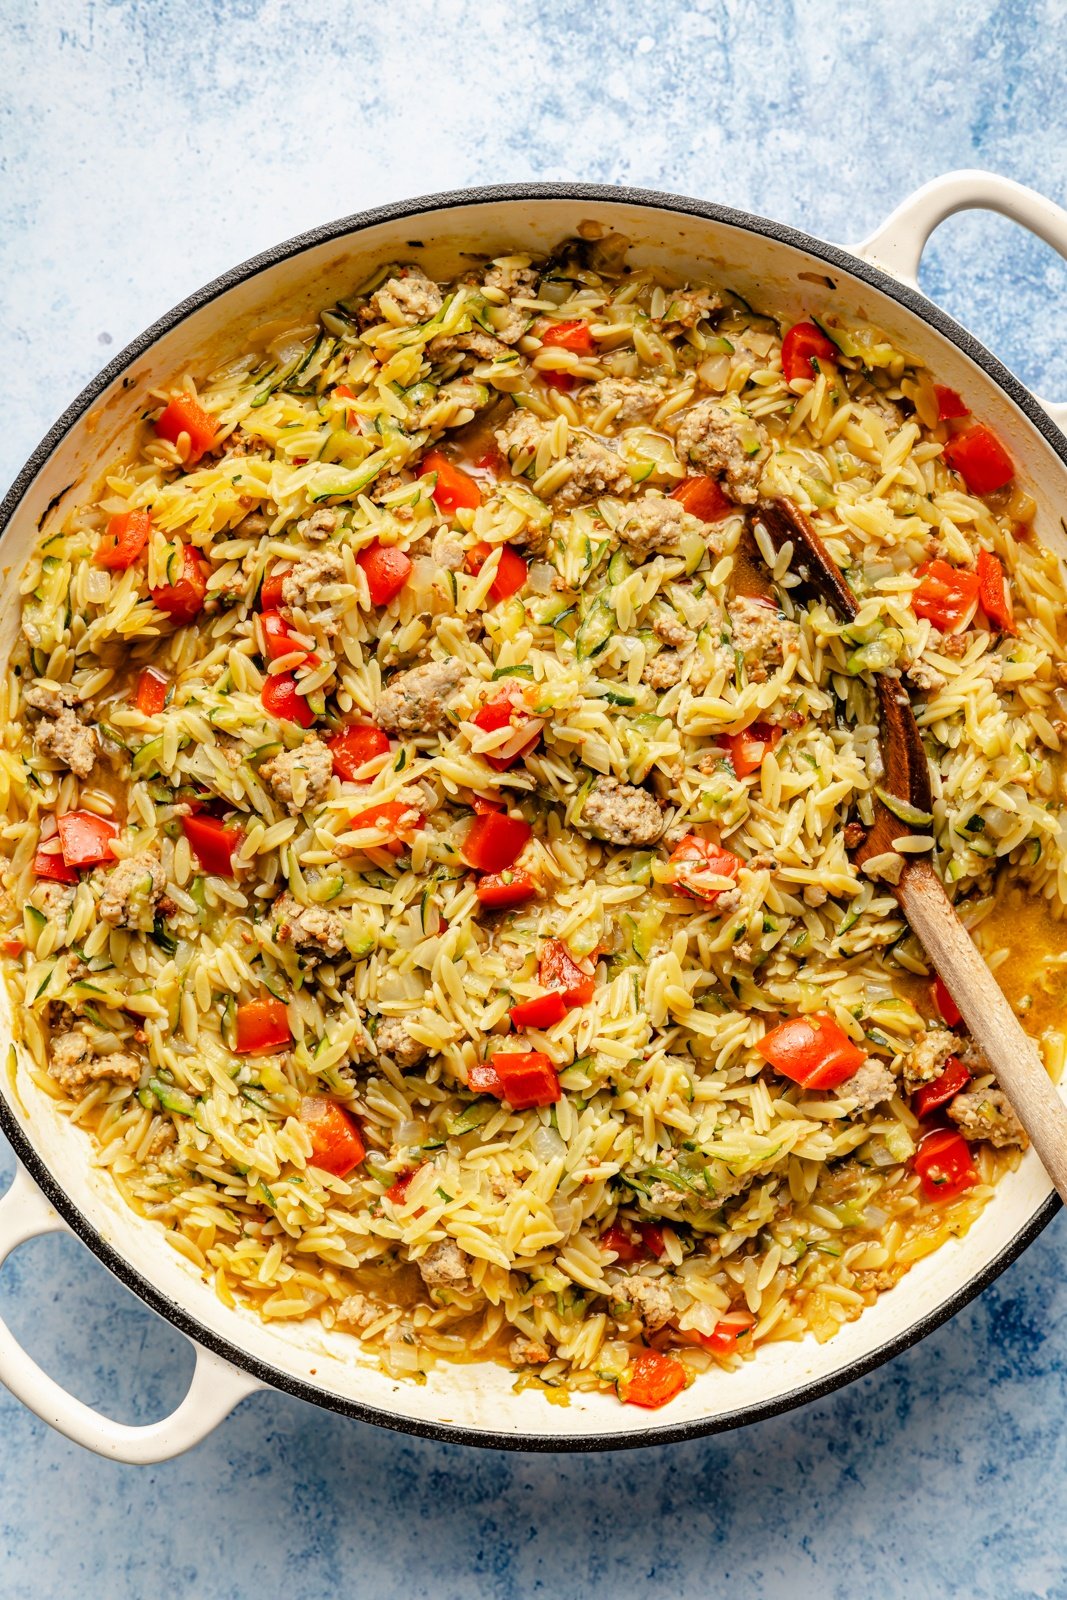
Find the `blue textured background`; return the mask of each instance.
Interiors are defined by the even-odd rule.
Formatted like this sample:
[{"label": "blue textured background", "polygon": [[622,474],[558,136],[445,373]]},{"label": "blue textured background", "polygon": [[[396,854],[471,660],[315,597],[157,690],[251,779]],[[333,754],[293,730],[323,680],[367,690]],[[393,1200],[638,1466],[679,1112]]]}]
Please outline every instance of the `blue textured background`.
[{"label": "blue textured background", "polygon": [[[0,0],[0,362],[4,394],[0,484],[8,482],[47,425],[109,356],[165,308],[232,263],[305,227],[375,202],[483,180],[574,178],[658,186],[757,210],[844,243],[860,239],[917,183],[955,166],[986,165],[1067,201],[1064,83],[1067,13],[1061,0],[1001,4],[663,3],[436,0],[433,4],[260,0]],[[871,1377],[804,1411],[719,1440],[611,1458],[510,1457],[402,1439],[270,1394],[254,1397],[191,1456],[156,1469],[115,1468],[68,1445],[0,1391],[0,1597],[138,1599],[161,1592],[181,1600],[341,1594],[387,1600],[594,1596],[997,1597],[1067,1595],[1067,1225],[1061,1217],[996,1286],[934,1337]],[[132,1301],[72,1240],[26,1246],[0,1279],[0,1310],[51,1371],[83,1397],[123,1420],[152,1420],[177,1402],[192,1365],[183,1339]],[[967,216],[942,227],[924,262],[924,285],[1041,393],[1067,397],[1067,268],[1049,251],[998,218]],[[0,1140],[0,1187],[12,1161]]]}]

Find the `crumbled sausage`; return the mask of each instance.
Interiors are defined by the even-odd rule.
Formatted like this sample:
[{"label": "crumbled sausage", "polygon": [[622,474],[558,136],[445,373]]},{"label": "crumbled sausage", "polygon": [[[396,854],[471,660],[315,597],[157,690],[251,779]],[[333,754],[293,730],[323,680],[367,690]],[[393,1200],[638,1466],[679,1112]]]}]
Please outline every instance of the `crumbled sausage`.
[{"label": "crumbled sausage", "polygon": [[702,319],[720,309],[723,303],[720,295],[715,290],[686,288],[675,293],[669,302],[663,322],[666,326],[677,324],[686,329],[691,329]]},{"label": "crumbled sausage", "polygon": [[67,1090],[79,1090],[103,1078],[136,1083],[141,1075],[141,1063],[132,1055],[118,1051],[107,1055],[94,1055],[87,1037],[79,1028],[52,1038],[50,1043],[48,1068],[50,1075]]},{"label": "crumbled sausage", "polygon": [[936,693],[945,688],[948,679],[939,671],[918,657],[906,670],[907,675],[912,684],[921,691]]},{"label": "crumbled sausage", "polygon": [[368,1297],[358,1292],[346,1297],[337,1307],[334,1314],[336,1325],[362,1332],[380,1318],[384,1312]]},{"label": "crumbled sausage", "polygon": [[654,1332],[666,1325],[675,1315],[673,1300],[665,1282],[639,1274],[626,1278],[619,1286],[620,1290],[630,1302],[647,1332]]},{"label": "crumbled sausage", "polygon": [[417,1266],[426,1286],[431,1289],[441,1287],[452,1288],[465,1293],[471,1286],[467,1264],[470,1259],[451,1238],[447,1238],[432,1245],[418,1261]]},{"label": "crumbled sausage", "polygon": [[58,717],[66,710],[71,710],[79,703],[79,692],[69,683],[58,683],[50,680],[38,679],[22,688],[21,697],[22,703],[25,708],[47,716]]},{"label": "crumbled sausage", "polygon": [[654,797],[641,787],[623,783],[611,776],[600,776],[595,781],[585,799],[579,826],[587,827],[610,842],[622,845],[643,845],[653,843],[661,837],[664,826],[663,815]]},{"label": "crumbled sausage", "polygon": [[94,728],[85,727],[70,710],[63,710],[55,719],[40,722],[34,732],[35,745],[42,755],[65,766],[78,778],[85,779],[90,776],[99,753],[99,738]]},{"label": "crumbled sausage", "polygon": [[462,543],[450,527],[442,526],[434,536],[431,549],[432,558],[441,567],[451,571],[462,571],[465,564],[465,553]]},{"label": "crumbled sausage", "polygon": [[332,547],[310,552],[284,574],[282,580],[282,599],[286,606],[302,607],[315,600],[321,599],[323,588],[344,580],[344,559],[339,549]]},{"label": "crumbled sausage", "polygon": [[655,692],[664,692],[678,683],[682,678],[684,671],[684,660],[676,650],[667,649],[660,652],[647,662],[642,672],[642,681],[651,687]]},{"label": "crumbled sausage", "polygon": [[294,815],[318,805],[326,796],[333,770],[331,753],[325,744],[314,735],[309,735],[298,748],[282,752],[262,764],[258,774],[270,787],[277,799]]},{"label": "crumbled sausage", "polygon": [[148,850],[123,859],[108,874],[98,904],[98,913],[102,920],[113,925],[128,928],[150,928],[167,880],[158,852]]},{"label": "crumbled sausage", "polygon": [[666,610],[657,616],[653,622],[653,633],[666,644],[675,648],[680,648],[692,642],[695,637],[694,633],[679,617],[673,610]]},{"label": "crumbled sausage", "polygon": [[956,1095],[946,1108],[949,1118],[956,1123],[965,1138],[972,1141],[985,1140],[998,1148],[1013,1145],[1026,1149],[1029,1141],[1026,1134],[1003,1091],[994,1087],[982,1090],[966,1091]]},{"label": "crumbled sausage", "polygon": [[785,653],[796,649],[799,631],[796,624],[781,617],[774,607],[756,598],[740,596],[730,602],[728,608],[734,649],[743,654],[746,674],[750,682],[762,682],[783,664]]},{"label": "crumbled sausage", "polygon": [[651,552],[676,550],[680,538],[688,531],[702,531],[701,526],[677,501],[668,497],[644,495],[621,519],[616,532],[629,553],[636,561],[643,561]]},{"label": "crumbled sausage", "polygon": [[509,1358],[514,1365],[543,1365],[551,1359],[551,1352],[543,1342],[519,1335],[509,1343]]},{"label": "crumbled sausage", "polygon": [[490,263],[484,275],[483,286],[492,291],[498,291],[511,298],[534,298],[539,278],[539,271],[530,265],[527,258],[523,256],[500,257]]},{"label": "crumbled sausage", "polygon": [[739,504],[754,504],[758,496],[758,486],[764,464],[769,455],[766,431],[758,422],[714,399],[700,401],[684,413],[677,429],[677,446],[680,459],[704,472],[722,476],[724,493]]},{"label": "crumbled sausage", "polygon": [[852,1076],[839,1086],[836,1092],[841,1100],[855,1101],[855,1109],[860,1110],[872,1109],[892,1097],[896,1091],[896,1080],[890,1070],[882,1063],[869,1058]]},{"label": "crumbled sausage", "polygon": [[460,661],[451,658],[431,661],[393,677],[383,691],[374,714],[374,720],[380,728],[393,733],[424,733],[439,730],[447,720],[447,710],[466,674],[466,670]]},{"label": "crumbled sausage", "polygon": [[374,1036],[378,1055],[391,1058],[402,1073],[411,1070],[420,1064],[429,1053],[429,1048],[410,1034],[405,1019],[389,1017],[381,1020]]},{"label": "crumbled sausage", "polygon": [[623,495],[632,491],[633,482],[624,462],[603,443],[590,434],[571,434],[565,457],[571,467],[571,476],[553,495],[554,503],[562,508],[574,506],[604,494]]},{"label": "crumbled sausage", "polygon": [[949,1056],[957,1054],[959,1042],[954,1034],[944,1029],[935,1028],[927,1031],[904,1058],[903,1075],[906,1088],[912,1090],[939,1077]]},{"label": "crumbled sausage", "polygon": [[418,266],[404,266],[395,276],[388,279],[372,294],[360,315],[360,321],[365,326],[385,321],[400,325],[417,325],[429,320],[441,309],[444,300],[438,287]]},{"label": "crumbled sausage", "polygon": [[[633,483],[625,464],[607,445],[591,434],[573,432],[568,436],[565,458],[571,468],[571,475],[552,496],[559,508],[568,508],[607,493],[621,496],[632,491]],[[494,434],[498,446],[511,462],[513,470],[524,472],[548,433],[548,425],[528,411],[517,409]]]},{"label": "crumbled sausage", "polygon": [[583,401],[591,412],[598,414],[612,407],[612,422],[622,426],[646,420],[657,410],[664,396],[654,383],[627,378],[606,377],[591,386],[583,396]]},{"label": "crumbled sausage", "polygon": [[863,824],[856,822],[848,822],[843,831],[843,838],[846,849],[851,850],[858,848],[865,840],[867,831]]},{"label": "crumbled sausage", "polygon": [[345,923],[339,915],[320,905],[301,905],[289,891],[285,891],[272,903],[271,916],[275,936],[279,943],[288,944],[311,961],[338,956],[344,948]]},{"label": "crumbled sausage", "polygon": [[[507,342],[476,327],[465,333],[436,336],[427,347],[427,355],[433,363],[443,363],[457,352],[469,353],[483,361],[491,361],[510,354]],[[437,404],[442,392],[438,391],[429,401],[430,406]]]},{"label": "crumbled sausage", "polygon": [[335,510],[323,507],[315,510],[310,517],[303,519],[297,523],[297,534],[313,544],[327,539],[336,530],[338,523],[338,515]]}]

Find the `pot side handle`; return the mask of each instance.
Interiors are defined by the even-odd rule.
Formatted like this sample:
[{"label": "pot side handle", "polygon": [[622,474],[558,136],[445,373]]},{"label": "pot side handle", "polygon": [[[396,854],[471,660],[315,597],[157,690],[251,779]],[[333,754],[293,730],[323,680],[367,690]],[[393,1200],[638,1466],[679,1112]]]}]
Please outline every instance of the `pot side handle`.
[{"label": "pot side handle", "polygon": [[[70,1394],[38,1366],[0,1318],[0,1382],[44,1422],[82,1446],[112,1460],[138,1465],[159,1463],[177,1456],[202,1441],[241,1400],[263,1385],[194,1342],[196,1364],[189,1388],[179,1407],[169,1416],[149,1425],[125,1425],[106,1418]],[[0,1202],[0,1268],[13,1249],[39,1235],[71,1231],[20,1165],[11,1186]]]},{"label": "pot side handle", "polygon": [[[918,273],[923,251],[932,232],[947,218],[965,209],[986,209],[1002,214],[1039,236],[1067,261],[1067,212],[1037,192],[1003,176],[972,168],[946,174],[925,184],[893,211],[886,221],[856,248],[857,255],[918,290]],[[1067,430],[1067,403],[1040,402],[1060,427]]]}]

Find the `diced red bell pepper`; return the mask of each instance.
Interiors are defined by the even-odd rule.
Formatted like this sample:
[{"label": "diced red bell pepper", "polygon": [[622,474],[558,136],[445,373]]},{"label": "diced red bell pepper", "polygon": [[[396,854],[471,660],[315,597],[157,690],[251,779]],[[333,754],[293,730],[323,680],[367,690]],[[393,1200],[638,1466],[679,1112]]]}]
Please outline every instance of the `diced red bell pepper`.
[{"label": "diced red bell pepper", "polygon": [[214,876],[234,876],[233,855],[242,842],[243,833],[240,828],[228,827],[219,819],[203,815],[189,815],[182,819],[183,830],[198,864],[204,872]]},{"label": "diced red bell pepper", "polygon": [[546,386],[561,392],[570,392],[577,388],[582,380],[577,375],[567,372],[550,369],[539,370],[538,375]]},{"label": "diced red bell pepper", "polygon": [[539,335],[543,347],[560,348],[587,358],[596,353],[597,347],[588,324],[584,321],[575,320],[555,323],[546,327]]},{"label": "diced red bell pepper", "polygon": [[509,1015],[512,1025],[517,1029],[529,1028],[542,1029],[550,1027],[564,1018],[569,1010],[563,995],[558,991],[552,991],[544,995],[522,1002],[510,1008]]},{"label": "diced red bell pepper", "polygon": [[916,570],[920,582],[911,597],[912,608],[917,615],[930,621],[943,632],[955,633],[965,627],[973,616],[978,601],[979,581],[977,573],[955,568],[939,558],[923,564]]},{"label": "diced red bell pepper", "polygon": [[513,817],[501,812],[494,812],[475,817],[465,837],[461,849],[464,860],[478,872],[496,874],[511,866],[530,839],[532,831],[525,819]]},{"label": "diced red bell pepper", "polygon": [[298,652],[303,656],[303,665],[310,666],[317,665],[319,660],[317,656],[295,640],[281,614],[276,610],[263,610],[260,617],[260,624],[264,641],[265,653],[270,661]]},{"label": "diced red bell pepper", "polygon": [[801,322],[791,327],[783,339],[781,354],[782,371],[788,382],[803,378],[810,379],[816,375],[815,362],[835,362],[838,356],[838,350],[813,322]]},{"label": "diced red bell pepper", "polygon": [[475,509],[481,504],[482,498],[479,486],[472,476],[454,463],[439,450],[433,449],[424,455],[418,469],[420,477],[432,472],[436,474],[436,481],[431,493],[438,510],[447,516],[453,516],[458,509]]},{"label": "diced red bell pepper", "polygon": [[265,710],[276,719],[291,721],[306,729],[314,723],[314,713],[306,697],[298,692],[295,676],[292,672],[287,671],[267,676],[261,692],[261,700]]},{"label": "diced red bell pepper", "polygon": [[938,421],[959,419],[968,416],[970,412],[958,392],[949,387],[941,385],[933,385],[938,403]]},{"label": "diced red bell pepper", "polygon": [[687,478],[671,492],[671,498],[681,503],[685,511],[705,522],[712,523],[721,520],[738,509],[736,505],[726,497],[717,479],[706,475],[695,475]]},{"label": "diced red bell pepper", "polygon": [[687,835],[674,849],[669,859],[674,884],[687,896],[713,904],[723,891],[723,887],[710,884],[708,880],[711,876],[734,879],[743,862],[733,853],[696,835]]},{"label": "diced red bell pepper", "polygon": [[755,1322],[754,1315],[746,1312],[735,1312],[718,1321],[711,1334],[696,1333],[696,1339],[702,1347],[717,1354],[729,1354],[735,1351],[739,1338],[750,1330]]},{"label": "diced red bell pepper", "polygon": [[[536,720],[528,716],[521,698],[514,690],[504,690],[482,706],[472,717],[471,721],[484,732],[494,732],[502,728]],[[512,755],[504,757],[490,753],[483,754],[482,758],[496,771],[504,771],[533,752],[541,737],[541,722],[537,721],[536,731],[526,743]]]},{"label": "diced red bell pepper", "polygon": [[276,997],[266,997],[243,1003],[237,1007],[235,1052],[241,1054],[256,1054],[288,1046],[292,1039],[286,1005]]},{"label": "diced red bell pepper", "polygon": [[20,937],[12,936],[0,940],[0,950],[9,958],[16,959],[20,956],[25,948],[24,942]]},{"label": "diced red bell pepper", "polygon": [[419,1170],[418,1166],[406,1169],[399,1174],[394,1181],[384,1192],[384,1198],[395,1204],[399,1204],[404,1201],[408,1188]]},{"label": "diced red bell pepper", "polygon": [[629,1365],[616,1386],[622,1402],[648,1409],[658,1409],[672,1400],[686,1387],[687,1375],[685,1366],[676,1358],[653,1349],[648,1349],[640,1352]]},{"label": "diced red bell pepper", "polygon": [[136,708],[145,715],[157,715],[164,709],[170,685],[166,676],[151,667],[147,667],[140,673],[135,700]]},{"label": "diced red bell pepper", "polygon": [[335,774],[344,780],[354,781],[358,772],[366,763],[387,752],[390,748],[388,736],[377,726],[350,724],[330,738],[328,744]]},{"label": "diced red bell pepper", "polygon": [[629,1263],[642,1258],[644,1251],[640,1242],[616,1224],[605,1231],[600,1237],[599,1242],[602,1249],[612,1251],[622,1263]]},{"label": "diced red bell pepper", "polygon": [[[333,395],[338,398],[354,401],[356,397],[351,387],[346,384],[338,384],[334,386]],[[358,415],[352,407],[345,407],[345,426],[348,431],[358,431]]]},{"label": "diced red bell pepper", "polygon": [[1015,468],[1011,458],[992,429],[984,424],[977,424],[951,438],[944,448],[944,458],[947,464],[962,477],[967,488],[973,495],[986,496],[995,493],[1013,480]]},{"label": "diced red bell pepper", "polygon": [[176,444],[183,431],[189,438],[189,452],[186,458],[186,465],[193,466],[213,444],[218,430],[216,418],[197,402],[191,394],[182,393],[172,398],[155,423],[156,432],[162,438]]},{"label": "diced red bell pepper", "polygon": [[592,1000],[595,989],[595,978],[583,970],[572,958],[566,944],[556,939],[547,939],[542,947],[539,963],[539,981],[545,989],[560,991],[568,1008],[584,1005]]},{"label": "diced red bell pepper", "polygon": [[366,1149],[358,1123],[348,1111],[333,1101],[321,1096],[305,1096],[300,1100],[299,1113],[300,1121],[308,1131],[312,1145],[311,1164],[340,1178],[344,1178],[365,1159]]},{"label": "diced red bell pepper", "polygon": [[76,810],[59,817],[57,823],[64,863],[71,868],[82,869],[113,860],[112,842],[119,833],[118,825],[91,812]]},{"label": "diced red bell pepper", "polygon": [[929,1199],[948,1199],[953,1198],[979,1182],[979,1175],[973,1163],[967,1142],[959,1133],[948,1129],[936,1129],[922,1139],[913,1158],[913,1167],[920,1177],[924,1194]]},{"label": "diced red bell pepper", "polygon": [[384,849],[395,856],[400,856],[405,848],[402,835],[411,833],[424,826],[425,818],[410,805],[400,801],[388,801],[374,805],[354,815],[350,820],[350,827],[354,829],[377,828],[388,836],[382,844],[372,847]]},{"label": "diced red bell pepper", "polygon": [[940,976],[935,976],[933,987],[933,996],[935,1004],[940,1015],[947,1027],[952,1028],[956,1027],[962,1020],[961,1014],[956,1004]]},{"label": "diced red bell pepper", "polygon": [[481,1093],[489,1094],[508,1101],[516,1111],[558,1103],[562,1095],[556,1070],[548,1056],[540,1051],[512,1053],[495,1053],[489,1062],[476,1064],[469,1073],[470,1087]]},{"label": "diced red bell pepper", "polygon": [[68,867],[61,852],[39,847],[34,858],[33,869],[36,877],[73,885],[78,882],[78,873],[74,868]]},{"label": "diced red bell pepper", "polygon": [[482,906],[489,910],[513,909],[536,897],[538,892],[537,884],[529,873],[521,869],[517,869],[484,876],[480,878],[476,887],[476,895]]},{"label": "diced red bell pepper", "polygon": [[922,1085],[914,1094],[912,1104],[916,1116],[922,1120],[947,1103],[970,1082],[970,1073],[962,1061],[953,1055],[946,1059],[945,1067],[938,1078],[927,1084]]},{"label": "diced red bell pepper", "polygon": [[151,513],[146,510],[131,510],[113,515],[109,521],[107,531],[96,549],[93,559],[96,565],[111,570],[126,570],[136,562],[146,548],[151,531]]},{"label": "diced red bell pepper", "polygon": [[867,1058],[827,1012],[789,1018],[764,1036],[756,1045],[757,1052],[780,1074],[806,1088],[821,1090],[833,1089],[852,1077]]},{"label": "diced red bell pepper", "polygon": [[149,592],[153,604],[168,615],[175,624],[182,627],[196,618],[202,609],[206,595],[208,567],[201,556],[189,546],[185,544],[182,555],[182,574],[176,583],[153,588]]},{"label": "diced red bell pepper", "polygon": [[[528,566],[524,559],[508,545],[501,547],[500,559],[496,575],[489,589],[489,596],[496,604],[504,601],[525,587],[528,579]],[[469,572],[476,575],[489,557],[494,547],[487,542],[479,542],[467,554],[466,562]]]},{"label": "diced red bell pepper", "polygon": [[782,735],[782,729],[778,726],[762,722],[756,722],[740,732],[726,737],[735,774],[739,778],[744,778],[759,768],[766,754],[775,748]]},{"label": "diced red bell pepper", "polygon": [[285,575],[283,571],[269,574],[264,577],[259,594],[259,604],[262,611],[275,611],[282,605],[283,601],[282,587]]},{"label": "diced red bell pepper", "polygon": [[641,1228],[641,1237],[647,1252],[656,1259],[662,1258],[666,1249],[666,1245],[662,1231],[657,1226],[650,1224],[644,1224]]},{"label": "diced red bell pepper", "polygon": [[977,572],[980,604],[990,622],[1003,631],[1013,635],[1016,631],[1011,594],[1001,561],[997,556],[984,550],[980,550],[977,559]]},{"label": "diced red bell pepper", "polygon": [[357,553],[355,560],[365,574],[372,603],[377,606],[387,605],[406,584],[412,570],[412,563],[409,557],[397,547],[376,542]]}]

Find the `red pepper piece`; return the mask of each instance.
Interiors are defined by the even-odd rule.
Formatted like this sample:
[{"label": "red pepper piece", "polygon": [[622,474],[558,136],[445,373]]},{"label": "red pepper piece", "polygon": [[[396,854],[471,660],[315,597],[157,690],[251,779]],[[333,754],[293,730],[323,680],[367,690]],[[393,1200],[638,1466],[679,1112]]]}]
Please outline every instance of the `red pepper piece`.
[{"label": "red pepper piece", "polygon": [[207,575],[209,568],[200,555],[186,544],[182,553],[182,573],[176,583],[149,589],[151,600],[158,609],[166,613],[175,624],[182,626],[194,620],[202,610],[207,590]]},{"label": "red pepper piece", "polygon": [[[479,1090],[506,1100],[517,1110],[549,1105],[559,1101],[562,1094],[556,1070],[548,1056],[541,1051],[506,1053],[496,1052],[488,1064],[500,1088],[487,1087]],[[472,1069],[471,1082],[474,1087],[474,1073],[476,1069]]]},{"label": "red pepper piece", "polygon": [[563,995],[558,991],[553,991],[547,994],[522,1002],[510,1008],[509,1015],[512,1025],[517,1029],[529,1028],[540,1029],[548,1028],[563,1019],[567,1013],[568,1007]]},{"label": "red pepper piece", "polygon": [[218,430],[216,418],[210,413],[190,394],[182,393],[173,397],[155,423],[156,433],[162,438],[176,444],[183,432],[189,437],[189,450],[185,463],[188,467],[194,465],[213,444]]},{"label": "red pepper piece", "polygon": [[292,672],[287,671],[267,676],[261,692],[261,701],[268,714],[280,720],[291,721],[306,729],[312,725],[315,719],[313,711],[306,697],[298,692],[296,680]]},{"label": "red pepper piece", "polygon": [[696,835],[687,835],[673,851],[669,859],[675,885],[689,897],[714,903],[723,891],[723,887],[712,885],[709,881],[710,876],[734,879],[743,862],[733,853]]},{"label": "red pepper piece", "polygon": [[977,559],[977,572],[980,603],[989,621],[1001,630],[1010,634],[1016,634],[1012,598],[1002,563],[997,556],[984,550],[980,550]]},{"label": "red pepper piece", "polygon": [[375,726],[350,724],[328,740],[335,774],[344,780],[354,781],[359,770],[368,762],[389,750],[389,739],[383,731]]},{"label": "red pepper piece", "polygon": [[311,1164],[336,1176],[343,1178],[364,1160],[366,1150],[358,1123],[348,1111],[327,1098],[319,1096],[305,1096],[300,1100],[299,1115],[301,1123],[307,1128],[312,1144]]},{"label": "red pepper piece", "polygon": [[992,429],[984,424],[976,424],[949,440],[944,449],[944,458],[947,464],[962,477],[968,490],[976,496],[987,496],[1005,487],[1013,479],[1015,469],[1011,458]]},{"label": "red pepper piece", "polygon": [[782,729],[778,726],[762,722],[756,722],[740,732],[726,737],[736,776],[742,778],[749,775],[760,767],[766,754],[775,748],[782,735]]},{"label": "red pepper piece", "polygon": [[489,910],[512,909],[524,904],[537,896],[538,888],[531,874],[521,869],[482,876],[476,887],[476,895],[482,906]]},{"label": "red pepper piece", "polygon": [[[528,565],[510,546],[503,545],[496,575],[489,589],[489,596],[496,604],[504,601],[525,587],[528,579]],[[495,547],[486,542],[480,542],[469,551],[466,558],[468,570],[476,576]]]},{"label": "red pepper piece", "polygon": [[126,570],[135,563],[146,548],[151,531],[151,513],[146,510],[131,510],[113,515],[109,520],[107,532],[96,549],[93,559],[96,565],[111,570]]},{"label": "red pepper piece", "polygon": [[242,1054],[257,1054],[290,1045],[292,1038],[285,1004],[276,998],[270,997],[247,1002],[237,1007],[235,1052]]},{"label": "red pepper piece", "polygon": [[938,403],[938,421],[959,419],[970,415],[970,411],[956,390],[947,386],[939,385],[933,385]]},{"label": "red pepper piece", "polygon": [[952,1028],[958,1026],[962,1019],[961,1014],[956,1004],[940,976],[935,976],[933,987],[933,996],[935,1004],[940,1015],[947,1027]]},{"label": "red pepper piece", "polygon": [[118,825],[87,811],[76,810],[67,813],[56,820],[64,861],[68,868],[82,869],[113,860],[112,842],[119,833]]},{"label": "red pepper piece", "polygon": [[705,522],[714,523],[730,515],[739,508],[726,497],[717,479],[706,475],[695,475],[687,478],[671,492],[671,498],[680,502],[687,512]]},{"label": "red pepper piece", "polygon": [[864,1052],[857,1047],[828,1013],[789,1018],[767,1034],[756,1045],[757,1052],[779,1073],[806,1088],[825,1090],[835,1088],[853,1076],[866,1059]]},{"label": "red pepper piece", "polygon": [[595,989],[595,978],[583,970],[572,958],[566,944],[556,939],[547,939],[542,947],[539,963],[539,981],[545,989],[560,991],[568,1008],[584,1005],[592,1000]]},{"label": "red pepper piece", "polygon": [[462,845],[463,859],[476,871],[494,874],[500,873],[512,865],[532,835],[532,830],[524,819],[511,817],[501,812],[492,812],[474,818]]},{"label": "red pepper piece", "polygon": [[783,339],[781,355],[782,371],[788,382],[803,378],[809,379],[817,375],[815,361],[831,363],[837,360],[838,350],[813,322],[801,322],[791,327]]},{"label": "red pepper piece", "polygon": [[453,516],[459,508],[473,509],[479,506],[482,500],[481,492],[475,479],[438,450],[430,450],[423,457],[418,469],[419,477],[432,473],[436,473],[436,481],[431,493],[438,510],[447,516]]},{"label": "red pepper piece", "polygon": [[618,1384],[618,1393],[623,1402],[649,1409],[657,1409],[668,1403],[686,1387],[687,1375],[684,1365],[676,1358],[653,1349],[642,1350],[629,1365]]},{"label": "red pepper piece", "polygon": [[143,669],[139,677],[135,700],[136,708],[146,715],[157,715],[164,709],[170,686],[168,678],[154,668],[148,667]]},{"label": "red pepper piece", "polygon": [[382,848],[399,857],[406,848],[402,836],[411,833],[424,826],[425,818],[410,805],[400,801],[380,802],[360,812],[350,818],[350,826],[354,829],[376,828],[387,835],[386,841],[370,848]]},{"label": "red pepper piece", "polygon": [[913,1167],[920,1177],[924,1194],[929,1199],[952,1199],[979,1182],[979,1175],[973,1163],[967,1142],[959,1133],[946,1129],[937,1129],[926,1135],[921,1141],[912,1161]]},{"label": "red pepper piece", "polygon": [[193,815],[182,818],[183,831],[202,871],[215,876],[234,876],[232,855],[242,842],[243,832],[238,828],[225,826],[221,820],[209,816]]},{"label": "red pepper piece", "polygon": [[356,562],[365,574],[372,603],[377,606],[387,605],[406,584],[412,570],[412,563],[409,557],[395,546],[383,545],[376,542],[357,553]]},{"label": "red pepper piece", "polygon": [[911,605],[917,615],[930,621],[943,632],[957,633],[973,618],[979,595],[979,579],[977,573],[955,568],[939,558],[919,566],[916,573],[920,581],[911,598]]}]

